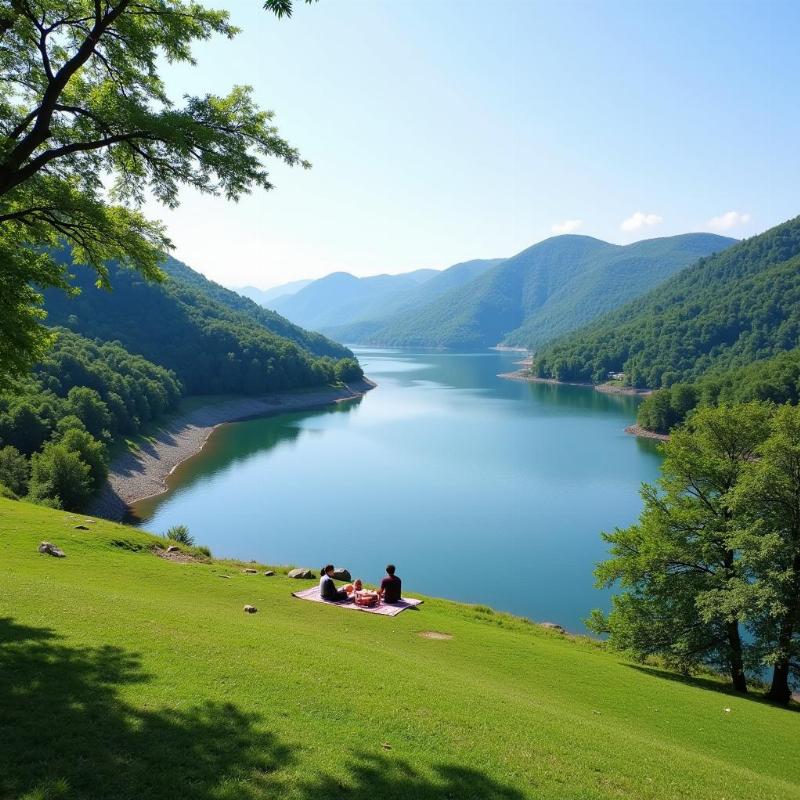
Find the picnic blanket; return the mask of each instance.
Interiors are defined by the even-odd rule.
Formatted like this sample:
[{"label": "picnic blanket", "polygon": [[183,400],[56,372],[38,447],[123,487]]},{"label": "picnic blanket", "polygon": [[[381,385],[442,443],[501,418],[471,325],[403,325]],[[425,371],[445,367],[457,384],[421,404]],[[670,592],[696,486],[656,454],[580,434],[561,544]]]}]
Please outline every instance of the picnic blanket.
[{"label": "picnic blanket", "polygon": [[386,616],[395,616],[405,610],[410,608],[414,608],[420,605],[423,601],[410,598],[402,598],[399,602],[390,604],[382,603],[374,607],[369,607],[359,606],[351,602],[335,602],[323,600],[320,595],[320,589],[318,585],[308,589],[292,593],[294,597],[304,600],[332,605],[345,609],[361,611]]}]

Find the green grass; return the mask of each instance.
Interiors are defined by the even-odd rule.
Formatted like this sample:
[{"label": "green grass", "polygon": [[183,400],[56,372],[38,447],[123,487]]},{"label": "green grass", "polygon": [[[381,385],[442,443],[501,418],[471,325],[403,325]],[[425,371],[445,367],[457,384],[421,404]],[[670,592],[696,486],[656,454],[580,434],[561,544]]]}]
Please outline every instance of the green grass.
[{"label": "green grass", "polygon": [[[628,663],[589,640],[567,638],[490,609],[426,598],[423,608],[389,619],[297,601],[289,593],[308,584],[281,576],[245,575],[237,562],[170,563],[149,552],[157,538],[101,520],[84,531],[73,529],[84,518],[8,500],[0,500],[0,798],[186,798],[193,800],[248,798],[410,798],[414,800],[484,800],[637,798],[800,799],[800,714],[724,692],[713,680],[692,680]],[[65,560],[42,556],[35,550],[40,540],[50,540],[67,552]],[[449,633],[451,640],[428,640],[417,635],[427,630]],[[246,602],[259,607],[255,616],[242,613]]]}]

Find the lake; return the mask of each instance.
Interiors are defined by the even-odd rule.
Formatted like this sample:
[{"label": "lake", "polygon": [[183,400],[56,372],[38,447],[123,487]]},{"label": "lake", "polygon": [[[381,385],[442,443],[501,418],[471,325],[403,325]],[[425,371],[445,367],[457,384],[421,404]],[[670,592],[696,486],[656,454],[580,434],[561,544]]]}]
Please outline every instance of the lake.
[{"label": "lake", "polygon": [[599,532],[632,523],[640,511],[639,485],[657,477],[660,458],[653,442],[632,438],[622,430],[636,418],[637,397],[600,394],[587,388],[518,382],[499,378],[498,373],[515,370],[518,353],[494,352],[463,354],[357,349],[365,373],[379,384],[360,401],[320,410],[262,418],[223,426],[215,432],[201,455],[184,464],[170,477],[170,492],[136,506],[142,526],[161,533],[174,524],[186,523],[198,543],[208,545],[217,556],[312,567],[316,572],[324,562],[335,562],[369,582],[380,580],[386,562],[395,562],[406,590],[487,605],[578,631],[591,608],[608,606],[608,593],[593,588],[592,566],[606,554]]}]

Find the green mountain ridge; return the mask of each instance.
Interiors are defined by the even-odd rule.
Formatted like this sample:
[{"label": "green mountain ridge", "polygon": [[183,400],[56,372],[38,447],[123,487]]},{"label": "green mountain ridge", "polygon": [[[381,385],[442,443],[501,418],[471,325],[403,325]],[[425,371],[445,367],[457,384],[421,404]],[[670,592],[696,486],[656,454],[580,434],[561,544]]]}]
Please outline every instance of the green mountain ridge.
[{"label": "green mountain ridge", "polygon": [[503,259],[475,259],[465,262],[461,262],[439,272],[419,286],[383,297],[378,301],[360,308],[354,320],[346,324],[338,324],[332,327],[323,326],[319,329],[335,340],[345,342],[363,342],[380,330],[395,315],[425,306],[449,291],[467,283],[503,261]]},{"label": "green mountain ridge", "polygon": [[611,244],[588,236],[570,235],[553,237],[530,247],[498,264],[464,285],[446,292],[433,302],[398,315],[369,335],[363,343],[392,346],[420,346],[464,349],[489,347],[499,344],[534,347],[582,324],[648,290],[700,257],[729,247],[735,240],[711,234],[691,233],[678,236],[647,240],[624,246]]},{"label": "green mountain ridge", "polygon": [[584,328],[553,342],[536,355],[535,374],[561,380],[604,381],[609,372],[624,372],[626,383],[637,387],[657,388],[695,379],[711,369],[737,368],[800,345],[800,216],[688,267],[645,295],[612,312]]},{"label": "green mountain ridge", "polygon": [[255,394],[273,390],[323,384],[331,380],[333,360],[353,357],[349,350],[319,334],[304,330],[279,315],[207,279],[176,259],[167,259],[163,266],[167,279],[161,284],[145,280],[135,272],[115,264],[109,264],[111,291],[96,288],[91,271],[78,267],[73,283],[81,292],[74,298],[55,290],[44,292],[49,324],[62,326],[91,339],[120,342],[125,348],[175,372],[190,394],[244,393]]}]

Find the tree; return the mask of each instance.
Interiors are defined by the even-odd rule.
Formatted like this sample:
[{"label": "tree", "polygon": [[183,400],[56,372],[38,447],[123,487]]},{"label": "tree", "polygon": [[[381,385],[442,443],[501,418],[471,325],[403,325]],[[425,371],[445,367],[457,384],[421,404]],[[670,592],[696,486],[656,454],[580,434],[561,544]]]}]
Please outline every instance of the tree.
[{"label": "tree", "polygon": [[745,466],[735,497],[735,509],[750,524],[744,527],[741,547],[750,564],[753,578],[749,586],[752,627],[762,663],[773,664],[773,675],[768,698],[787,705],[791,697],[790,679],[800,680],[800,407],[783,405],[777,412],[772,423],[770,436],[758,449],[758,457]]},{"label": "tree", "polygon": [[[43,354],[49,342],[41,325],[40,297],[33,287],[69,289],[69,265],[55,259],[52,251],[68,243],[72,263],[86,264],[96,272],[99,285],[108,286],[107,260],[115,260],[153,279],[161,279],[159,264],[170,244],[162,226],[145,218],[138,210],[147,192],[169,207],[177,205],[179,188],[185,185],[234,200],[255,187],[272,189],[265,161],[272,156],[288,164],[308,166],[272,125],[273,114],[256,107],[249,87],[236,86],[226,96],[187,97],[179,106],[168,95],[157,68],[161,60],[192,63],[192,44],[216,35],[233,37],[238,30],[229,23],[227,12],[210,10],[187,0],[13,0],[0,14],[0,282],[5,305],[0,320],[0,375],[19,373]],[[280,17],[292,13],[289,0],[270,0],[265,6]],[[110,176],[110,191],[103,183]]]},{"label": "tree", "polygon": [[349,358],[343,358],[336,362],[335,369],[336,380],[345,382],[350,381],[357,381],[363,379],[363,371],[357,360]]},{"label": "tree", "polygon": [[703,663],[727,669],[736,690],[746,692],[745,647],[742,639],[741,616],[749,603],[747,564],[741,562],[741,530],[733,510],[733,494],[742,471],[751,463],[759,446],[767,439],[772,406],[761,403],[698,409],[683,428],[676,429],[663,450],[665,456],[658,486],[644,485],[642,495],[645,505],[638,524],[603,535],[611,547],[611,559],[600,564],[596,571],[599,586],[620,583],[624,593],[613,598],[613,607],[608,619],[596,612],[591,621],[595,630],[610,633],[611,644],[642,656],[656,653],[684,670]]},{"label": "tree", "polygon": [[26,458],[15,448],[11,446],[0,447],[0,484],[3,484],[16,495],[21,496],[27,493],[28,484],[30,473],[30,466]]},{"label": "tree", "polygon": [[82,462],[89,466],[89,473],[93,490],[99,490],[105,482],[108,475],[107,453],[105,445],[86,431],[73,428],[66,431],[57,441],[70,451],[78,454]]},{"label": "tree", "polygon": [[83,386],[70,388],[67,397],[67,404],[68,414],[76,416],[80,420],[91,435],[98,438],[107,438],[112,421],[111,414],[96,390]]},{"label": "tree", "polygon": [[89,466],[82,461],[78,453],[71,451],[61,443],[48,443],[42,451],[33,455],[31,461],[31,477],[29,497],[35,501],[55,501],[66,510],[79,510],[91,495],[92,489]]}]

